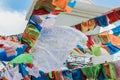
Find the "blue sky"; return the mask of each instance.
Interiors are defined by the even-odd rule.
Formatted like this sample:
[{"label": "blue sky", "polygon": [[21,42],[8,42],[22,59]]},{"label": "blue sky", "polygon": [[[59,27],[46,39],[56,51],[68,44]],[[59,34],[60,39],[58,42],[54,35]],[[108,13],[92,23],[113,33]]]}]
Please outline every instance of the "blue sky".
[{"label": "blue sky", "polygon": [[12,10],[21,11],[27,11],[32,3],[33,0],[4,0],[4,2],[3,2],[5,7],[8,9]]},{"label": "blue sky", "polygon": [[23,32],[25,28],[26,27],[27,21],[25,21],[26,14],[30,7],[30,4],[31,6],[33,0],[0,0],[0,35],[11,35],[18,34]]},{"label": "blue sky", "polygon": [[120,5],[120,0],[93,0],[96,5],[99,5],[112,8],[119,7]]},{"label": "blue sky", "polygon": [[[19,11],[27,11],[29,8],[33,0],[4,0],[4,6],[8,8],[7,9]],[[112,8],[120,6],[120,0],[93,0],[96,5],[99,5],[107,7],[111,7]]]}]

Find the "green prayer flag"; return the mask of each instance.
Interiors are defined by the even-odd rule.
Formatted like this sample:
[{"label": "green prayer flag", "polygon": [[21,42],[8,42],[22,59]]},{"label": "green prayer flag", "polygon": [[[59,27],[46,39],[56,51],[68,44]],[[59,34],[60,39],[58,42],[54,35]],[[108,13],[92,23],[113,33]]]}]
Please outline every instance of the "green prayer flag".
[{"label": "green prayer flag", "polygon": [[85,67],[81,68],[81,69],[83,73],[88,79],[88,80],[92,80],[95,79],[96,80],[98,76],[99,72],[101,68],[101,66],[102,65],[98,64],[97,65]]},{"label": "green prayer flag", "polygon": [[12,63],[19,63],[17,64],[22,63],[32,63],[33,62],[33,58],[31,54],[22,54],[18,56],[11,61],[9,62]]},{"label": "green prayer flag", "polygon": [[48,74],[51,80],[53,78],[52,73],[53,72],[49,72]]},{"label": "green prayer flag", "polygon": [[72,49],[72,54],[77,55],[75,54],[79,54],[77,51],[73,50]]},{"label": "green prayer flag", "polygon": [[113,80],[117,80],[115,69],[114,64],[113,62],[110,62],[110,71],[111,77]]},{"label": "green prayer flag", "polygon": [[95,44],[91,47],[92,52],[91,50],[91,53],[96,56],[100,56],[101,54],[101,50],[99,45]]}]

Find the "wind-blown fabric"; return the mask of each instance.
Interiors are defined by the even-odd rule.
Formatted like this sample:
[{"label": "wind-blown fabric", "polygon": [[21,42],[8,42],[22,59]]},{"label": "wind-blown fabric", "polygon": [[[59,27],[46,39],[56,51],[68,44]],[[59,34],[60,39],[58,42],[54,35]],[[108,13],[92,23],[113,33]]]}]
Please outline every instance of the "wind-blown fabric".
[{"label": "wind-blown fabric", "polygon": [[23,54],[26,49],[26,47],[28,46],[24,45],[14,42],[7,40],[0,40],[0,60],[5,61],[9,61],[13,59],[18,56],[18,55]]},{"label": "wind-blown fabric", "polygon": [[26,52],[30,52],[29,51],[34,45],[37,39],[40,34],[42,27],[38,24],[42,23],[42,19],[39,17],[37,16],[39,15],[32,15],[29,20],[27,24],[26,29],[25,29],[21,38],[21,42],[22,44],[26,44],[27,46]]},{"label": "wind-blown fabric", "polygon": [[92,80],[93,78],[93,80],[97,78],[100,70],[101,69],[101,65],[99,64],[96,65],[82,68],[81,69],[83,73],[88,79],[88,80]]},{"label": "wind-blown fabric", "polygon": [[78,45],[76,44],[80,44],[80,42],[87,42],[87,37],[82,33],[81,32],[67,26],[50,26],[48,27],[44,27],[42,31],[41,30],[41,34],[38,39],[34,47],[35,48],[32,48],[31,52],[34,57],[34,60],[35,64],[39,63],[40,69],[46,72],[54,70],[59,69],[62,65],[71,51]]}]

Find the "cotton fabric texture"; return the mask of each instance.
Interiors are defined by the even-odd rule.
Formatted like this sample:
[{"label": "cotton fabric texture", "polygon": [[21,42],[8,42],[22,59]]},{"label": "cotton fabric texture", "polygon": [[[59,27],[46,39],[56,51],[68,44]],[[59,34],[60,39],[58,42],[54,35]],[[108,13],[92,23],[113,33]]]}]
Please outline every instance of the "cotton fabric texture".
[{"label": "cotton fabric texture", "polygon": [[41,30],[41,34],[38,39],[34,47],[31,51],[31,52],[34,57],[34,61],[32,62],[39,63],[39,65],[41,69],[42,70],[46,72],[54,70],[59,69],[62,65],[71,51],[72,50],[78,45],[76,44],[80,44],[80,42],[85,41],[83,42],[87,42],[87,37],[82,33],[81,32],[67,26],[51,26],[47,27],[44,27],[42,31]]}]

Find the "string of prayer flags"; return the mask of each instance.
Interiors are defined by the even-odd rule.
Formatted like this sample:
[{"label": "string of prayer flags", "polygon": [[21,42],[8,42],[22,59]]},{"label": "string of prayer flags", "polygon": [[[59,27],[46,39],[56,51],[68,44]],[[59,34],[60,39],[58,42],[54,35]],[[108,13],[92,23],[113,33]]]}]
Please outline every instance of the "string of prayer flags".
[{"label": "string of prayer flags", "polygon": [[[41,21],[42,20],[38,17],[39,18],[35,18],[37,17],[32,15],[30,18],[30,20],[28,22],[26,29],[24,30],[21,40],[22,45],[23,44],[27,44],[27,48],[26,51],[29,52],[29,51],[34,45],[40,33],[42,28],[38,23],[39,22],[40,24]],[[39,19],[40,21],[40,22],[38,21]]]},{"label": "string of prayer flags", "polygon": [[53,5],[52,4],[52,0],[38,0],[35,5],[34,8],[33,13],[31,14],[36,15],[41,15],[48,14],[54,10],[55,10],[55,6]]},{"label": "string of prayer flags", "polygon": [[[89,32],[91,30],[96,28],[97,27],[104,27],[102,28],[107,27],[109,27],[110,24],[116,24],[114,23],[120,20],[120,10],[112,10],[112,11],[108,13],[101,16],[96,17],[89,20],[83,22],[79,24],[78,23],[79,26],[76,25],[75,27],[77,27],[75,28],[83,32]],[[89,21],[93,20],[94,22],[94,23]],[[92,29],[89,28],[90,26],[91,28]],[[98,33],[100,33],[99,31]],[[91,25],[92,25],[92,26],[91,27]],[[80,27],[82,28],[79,28]]]},{"label": "string of prayer flags", "polygon": [[[43,79],[48,80],[55,79],[53,80],[60,79],[69,79],[73,80],[73,79],[75,80],[80,79],[82,80],[91,79],[89,80],[93,79],[98,80],[105,79],[118,80],[120,77],[119,70],[120,72],[119,63],[120,61],[116,61],[114,62],[107,62],[100,64],[87,66],[85,67],[78,68],[71,70],[67,69],[65,70],[61,70],[57,71],[59,70],[50,71],[46,73],[45,73],[42,71],[41,71],[35,67],[35,66],[31,68],[27,67],[24,63],[21,63],[17,65],[14,67],[11,65],[3,62],[3,64],[1,61],[0,65],[3,66],[2,69],[0,76],[3,76],[1,77],[0,78],[1,79],[15,80],[16,78],[31,80],[37,79],[41,80]],[[28,76],[29,75],[31,76]]]},{"label": "string of prayer flags", "polygon": [[26,45],[22,44],[21,44],[7,40],[0,40],[0,60],[5,61],[9,61],[13,59],[19,55],[24,53],[27,47]]},{"label": "string of prayer flags", "polygon": [[76,0],[61,0],[63,1],[59,0],[53,0],[52,3],[54,5],[62,10],[64,10],[64,11],[69,13],[73,10],[71,9],[74,8],[76,3]]}]

